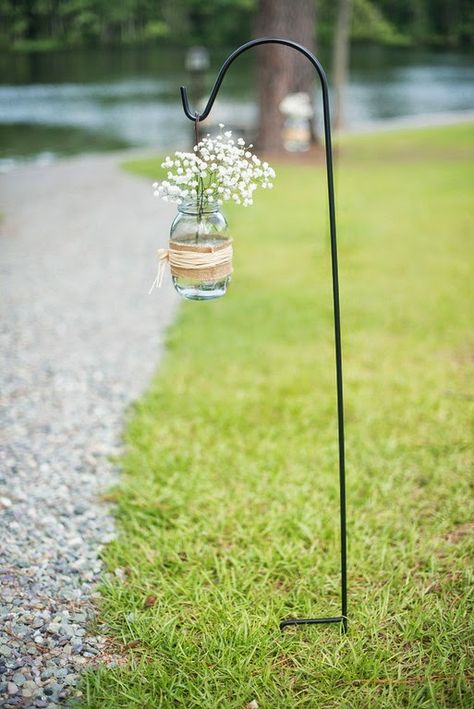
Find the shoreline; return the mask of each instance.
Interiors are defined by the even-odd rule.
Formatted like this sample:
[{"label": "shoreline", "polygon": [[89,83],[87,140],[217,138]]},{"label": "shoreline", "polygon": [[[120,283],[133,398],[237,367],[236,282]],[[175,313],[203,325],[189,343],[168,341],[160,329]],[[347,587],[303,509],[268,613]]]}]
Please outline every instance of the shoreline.
[{"label": "shoreline", "polygon": [[[338,131],[333,129],[335,139],[343,138],[352,136],[376,134],[406,129],[420,129],[434,127],[449,126],[474,122],[474,108],[453,112],[444,112],[403,116],[393,119],[368,123]],[[68,160],[87,158],[110,157],[116,159],[122,156],[124,160],[145,158],[155,156],[161,152],[172,150],[172,148],[161,148],[152,145],[131,147],[119,150],[96,151],[57,155],[50,151],[44,151],[31,157],[9,158],[0,158],[0,174],[6,174],[14,170],[34,166],[44,168]]]},{"label": "shoreline", "polygon": [[421,129],[425,128],[447,126],[474,122],[474,108],[453,112],[443,112],[427,114],[408,115],[373,123],[369,123],[356,127],[334,132],[336,136],[346,136],[394,131],[400,129]]}]

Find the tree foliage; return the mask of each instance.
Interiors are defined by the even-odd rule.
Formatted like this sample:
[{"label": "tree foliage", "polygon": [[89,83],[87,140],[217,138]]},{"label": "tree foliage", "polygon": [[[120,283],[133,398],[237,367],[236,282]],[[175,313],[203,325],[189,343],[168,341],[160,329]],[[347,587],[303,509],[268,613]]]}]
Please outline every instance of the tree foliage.
[{"label": "tree foliage", "polygon": [[[0,0],[0,42],[5,47],[43,46],[47,47],[110,44],[138,44],[161,41],[177,44],[233,45],[251,36],[256,9],[256,0],[139,0],[121,0],[115,3],[108,0]],[[469,46],[474,32],[474,6],[471,0],[354,0],[351,40],[368,40],[387,43],[422,43],[455,46]],[[315,0],[317,11],[317,34],[321,43],[329,43],[333,36],[337,4],[330,0]]]}]

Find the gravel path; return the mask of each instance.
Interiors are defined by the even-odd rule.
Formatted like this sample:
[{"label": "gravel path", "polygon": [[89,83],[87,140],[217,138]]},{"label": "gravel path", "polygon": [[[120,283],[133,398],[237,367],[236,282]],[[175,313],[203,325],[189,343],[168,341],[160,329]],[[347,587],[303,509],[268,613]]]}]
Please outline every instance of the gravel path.
[{"label": "gravel path", "polygon": [[76,694],[80,670],[107,653],[104,637],[90,635],[95,583],[102,569],[97,555],[102,544],[113,537],[113,523],[108,508],[96,497],[114,482],[116,473],[107,458],[118,450],[125,406],[144,388],[159,360],[163,332],[173,316],[178,301],[169,285],[148,297],[148,289],[154,277],[156,248],[165,243],[173,209],[154,200],[150,183],[120,171],[118,155],[72,159],[49,166],[21,168],[0,178],[2,223],[1,260],[0,402],[2,411],[0,449],[0,695],[1,707],[54,707]]}]

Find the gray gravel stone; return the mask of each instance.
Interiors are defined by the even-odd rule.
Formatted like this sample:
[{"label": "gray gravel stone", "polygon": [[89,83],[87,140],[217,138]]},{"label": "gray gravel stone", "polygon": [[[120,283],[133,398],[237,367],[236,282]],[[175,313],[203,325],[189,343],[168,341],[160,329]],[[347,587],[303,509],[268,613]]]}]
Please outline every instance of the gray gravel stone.
[{"label": "gray gravel stone", "polygon": [[33,697],[39,690],[35,682],[28,680],[23,685],[21,689],[21,693],[23,697],[28,698]]},{"label": "gray gravel stone", "polygon": [[99,558],[101,547],[115,536],[110,507],[98,499],[118,479],[110,459],[119,453],[124,410],[146,385],[159,360],[165,327],[172,320],[178,300],[169,284],[149,298],[147,290],[156,273],[155,250],[164,244],[174,209],[153,199],[150,182],[131,177],[117,167],[124,155],[66,160],[47,167],[22,167],[0,176],[1,249],[0,348],[0,428],[3,434],[0,455],[0,637],[0,706],[55,707],[71,696],[83,670],[104,657],[106,628],[93,635],[96,585],[103,571]]}]

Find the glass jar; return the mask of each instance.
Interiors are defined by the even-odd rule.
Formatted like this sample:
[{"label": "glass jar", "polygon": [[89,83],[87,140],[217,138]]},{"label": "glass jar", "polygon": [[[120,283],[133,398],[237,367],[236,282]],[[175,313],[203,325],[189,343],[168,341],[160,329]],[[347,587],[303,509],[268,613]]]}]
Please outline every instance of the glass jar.
[{"label": "glass jar", "polygon": [[221,297],[225,294],[231,279],[232,267],[232,240],[227,233],[227,222],[217,203],[209,202],[201,204],[194,201],[178,204],[178,213],[171,225],[169,259],[173,284],[177,292],[184,298],[194,300],[209,300]]},{"label": "glass jar", "polygon": [[285,149],[290,152],[304,152],[310,149],[311,136],[310,127],[308,118],[293,115],[289,115],[285,120],[283,134],[283,141]]}]

